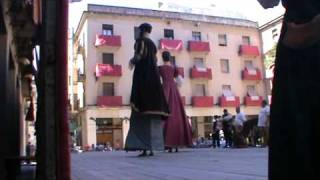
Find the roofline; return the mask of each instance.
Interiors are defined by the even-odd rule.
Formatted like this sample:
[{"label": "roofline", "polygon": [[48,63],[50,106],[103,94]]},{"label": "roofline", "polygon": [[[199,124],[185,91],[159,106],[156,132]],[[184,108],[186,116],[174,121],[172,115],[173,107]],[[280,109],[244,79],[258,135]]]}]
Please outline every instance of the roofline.
[{"label": "roofline", "polygon": [[136,8],[127,7],[123,7],[104,5],[88,4],[88,10],[83,12],[77,27],[75,34],[76,38],[79,33],[79,31],[82,27],[88,15],[92,13],[97,14],[104,14],[124,16],[135,16],[139,17],[140,16],[153,18],[178,20],[198,22],[204,22],[206,23],[217,24],[235,26],[251,28],[258,28],[258,23],[254,21],[244,19],[216,16],[204,15],[187,13],[179,12],[164,11],[148,9]]},{"label": "roofline", "polygon": [[260,26],[259,29],[261,31],[267,28],[271,25],[278,23],[282,23],[283,18],[284,20],[284,15],[282,15],[278,17]]}]

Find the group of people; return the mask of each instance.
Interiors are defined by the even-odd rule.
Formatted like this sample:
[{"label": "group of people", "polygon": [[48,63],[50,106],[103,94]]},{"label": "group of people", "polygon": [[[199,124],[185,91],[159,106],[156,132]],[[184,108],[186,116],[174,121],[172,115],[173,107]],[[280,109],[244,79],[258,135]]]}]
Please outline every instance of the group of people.
[{"label": "group of people", "polygon": [[129,69],[134,69],[133,76],[131,96],[130,101],[132,110],[130,120],[130,126],[125,145],[125,151],[133,150],[134,151],[139,150],[143,152],[138,156],[154,156],[153,150],[162,150],[167,149],[170,153],[174,148],[177,153],[179,147],[188,146],[192,146],[192,132],[191,125],[188,121],[177,85],[174,78],[178,76],[178,69],[172,65],[170,52],[165,51],[162,53],[163,65],[158,67],[157,64],[157,48],[149,36],[152,30],[152,26],[148,23],[144,23],[139,26],[140,34],[134,45],[134,56],[129,63]]},{"label": "group of people", "polygon": [[[253,144],[257,144],[256,140],[260,139],[261,140],[260,144],[262,147],[266,147],[268,143],[268,134],[269,126],[270,108],[268,105],[267,101],[263,100],[261,105],[262,107],[259,114],[257,121],[253,120],[247,121],[246,115],[240,109],[240,107],[236,107],[236,115],[234,116],[225,109],[224,108],[222,117],[217,115],[213,117],[212,136],[212,144],[213,148],[220,147],[220,131],[222,130],[224,135],[225,143],[224,148],[228,148],[232,147],[239,148],[246,147],[247,145],[246,138],[250,131],[254,131],[257,126],[257,131],[253,133],[257,133],[253,139]],[[250,123],[253,122],[254,124]]]}]

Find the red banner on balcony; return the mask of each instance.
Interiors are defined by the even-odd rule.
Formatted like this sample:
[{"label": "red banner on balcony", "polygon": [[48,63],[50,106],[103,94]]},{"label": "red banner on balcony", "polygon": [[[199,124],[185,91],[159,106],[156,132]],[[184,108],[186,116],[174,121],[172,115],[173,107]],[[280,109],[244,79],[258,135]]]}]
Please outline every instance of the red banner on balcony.
[{"label": "red banner on balcony", "polygon": [[192,105],[195,107],[213,107],[214,103],[214,98],[211,96],[196,96],[192,97]]},{"label": "red banner on balcony", "polygon": [[188,41],[188,50],[192,52],[210,52],[210,46],[209,42],[195,41]]},{"label": "red banner on balcony", "polygon": [[97,99],[97,106],[104,107],[115,107],[122,106],[122,96],[98,96]]},{"label": "red banner on balcony", "polygon": [[263,98],[260,96],[245,96],[244,99],[244,104],[247,106],[259,106],[259,108],[262,104]]},{"label": "red banner on balcony", "polygon": [[257,81],[262,80],[262,75],[260,70],[256,68],[257,69],[251,69],[245,68],[243,72],[242,73],[242,78],[245,80],[253,80]]},{"label": "red banner on balcony", "polygon": [[122,67],[119,65],[102,64],[98,64],[96,65],[96,69],[95,73],[96,77],[107,76],[121,76],[122,74]]},{"label": "red banner on balcony", "polygon": [[104,46],[119,47],[121,46],[121,36],[112,36],[100,35],[96,35],[96,39],[95,44],[96,47],[100,46]]},{"label": "red banner on balcony", "polygon": [[223,107],[235,107],[240,106],[240,98],[237,96],[228,97],[224,96],[221,96],[220,99],[220,106]]},{"label": "red banner on balcony", "polygon": [[259,48],[256,46],[244,45],[240,45],[239,52],[239,53],[241,56],[245,56],[256,57],[260,55]]},{"label": "red banner on balcony", "polygon": [[198,69],[194,67],[194,68],[191,69],[190,77],[193,79],[199,78],[212,79],[212,70],[209,68],[208,67],[206,71],[198,70]]},{"label": "red banner on balcony", "polygon": [[169,50],[181,51],[183,48],[183,42],[180,40],[164,39],[160,39],[160,49],[164,50],[168,50],[171,51]]}]

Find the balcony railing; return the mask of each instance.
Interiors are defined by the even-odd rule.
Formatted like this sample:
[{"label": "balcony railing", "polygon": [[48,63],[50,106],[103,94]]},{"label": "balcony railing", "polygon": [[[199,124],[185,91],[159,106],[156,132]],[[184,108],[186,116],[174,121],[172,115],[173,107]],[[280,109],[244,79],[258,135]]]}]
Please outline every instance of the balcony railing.
[{"label": "balcony railing", "polygon": [[160,49],[165,50],[172,51],[170,50],[177,51],[181,51],[183,48],[183,44],[182,40],[165,39],[164,39],[160,39],[159,44],[160,42]]},{"label": "balcony railing", "polygon": [[242,78],[245,80],[253,80],[257,81],[262,80],[262,75],[260,70],[256,68],[252,69],[245,68],[242,72]]},{"label": "balcony railing", "polygon": [[257,46],[245,45],[240,45],[239,50],[239,55],[241,56],[252,57],[256,57],[260,55],[259,48]]},{"label": "balcony railing", "polygon": [[193,96],[192,99],[192,106],[197,107],[213,107],[214,103],[214,98],[211,96]]},{"label": "balcony railing", "polygon": [[260,107],[262,103],[263,99],[263,97],[259,96],[245,96],[244,99],[244,104],[247,106],[258,106]]},{"label": "balcony railing", "polygon": [[98,96],[97,99],[97,106],[104,107],[115,107],[122,106],[122,96]]},{"label": "balcony railing", "polygon": [[96,39],[95,44],[96,47],[104,46],[115,47],[120,47],[121,45],[121,36],[111,35],[113,36],[105,35],[96,35]]},{"label": "balcony railing", "polygon": [[219,99],[220,99],[220,103],[219,101],[221,107],[236,107],[240,105],[240,98],[237,96],[233,96],[227,97],[222,95]]},{"label": "balcony railing", "polygon": [[95,73],[96,77],[109,76],[115,77],[119,77],[122,76],[122,69],[121,65],[117,65],[103,64],[98,64],[96,65],[96,69]]},{"label": "balcony railing", "polygon": [[210,44],[209,42],[199,41],[188,41],[188,50],[191,52],[210,52]]},{"label": "balcony railing", "polygon": [[190,78],[195,79],[201,78],[208,79],[212,79],[212,70],[209,68],[204,69],[204,70],[197,68],[193,67],[192,69],[191,67],[190,74]]}]

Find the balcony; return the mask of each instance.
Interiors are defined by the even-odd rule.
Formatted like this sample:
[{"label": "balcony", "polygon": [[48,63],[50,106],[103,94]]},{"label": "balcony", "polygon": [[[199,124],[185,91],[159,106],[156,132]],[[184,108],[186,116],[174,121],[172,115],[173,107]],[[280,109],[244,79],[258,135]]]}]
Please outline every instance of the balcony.
[{"label": "balcony", "polygon": [[262,75],[260,70],[256,68],[248,69],[250,68],[245,68],[242,72],[242,79],[245,80],[250,80],[257,81],[262,80]]},{"label": "balcony", "polygon": [[160,42],[159,48],[163,50],[174,51],[181,51],[183,48],[183,44],[182,40],[165,39],[160,39],[160,40],[159,44]]},{"label": "balcony", "polygon": [[251,57],[256,57],[260,55],[259,48],[257,46],[245,45],[240,45],[239,50],[239,54],[240,56]]},{"label": "balcony", "polygon": [[121,45],[121,36],[117,36],[113,35],[114,36],[100,35],[96,35],[95,46],[98,47],[104,46],[113,47],[120,47]]},{"label": "balcony", "polygon": [[210,52],[210,46],[209,42],[197,41],[188,41],[188,50],[191,52],[203,52],[205,53]]},{"label": "balcony", "polygon": [[177,67],[178,71],[178,74],[182,76],[183,78],[184,76],[184,68],[182,67]]},{"label": "balcony", "polygon": [[240,98],[237,96],[230,96],[228,97],[223,95],[218,99],[220,99],[220,103],[219,101],[221,107],[236,107],[240,105]]},{"label": "balcony", "polygon": [[213,107],[214,103],[214,98],[211,96],[193,96],[192,99],[192,106],[197,107]]},{"label": "balcony", "polygon": [[263,99],[261,96],[245,96],[244,99],[244,104],[247,106],[256,106],[260,107],[262,103]]},{"label": "balcony", "polygon": [[193,67],[192,69],[191,67],[190,74],[190,78],[193,79],[197,79],[201,78],[206,79],[210,79],[211,81],[212,77],[212,70],[210,68],[202,69]]},{"label": "balcony", "polygon": [[121,65],[117,65],[103,64],[98,64],[96,65],[96,69],[95,73],[96,77],[109,76],[114,77],[118,77],[122,76],[122,69]]},{"label": "balcony", "polygon": [[122,106],[122,96],[98,96],[97,99],[97,106],[102,107],[117,107]]}]

